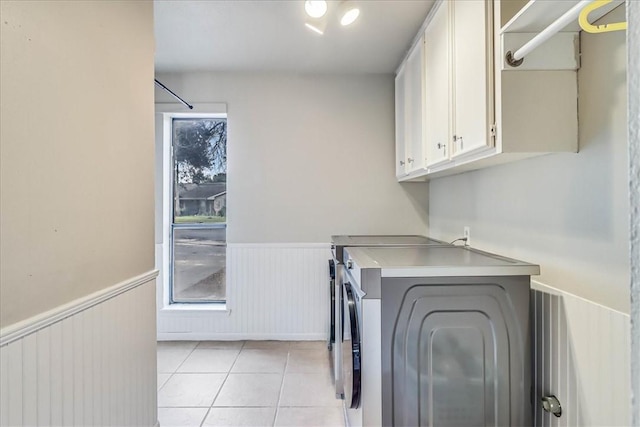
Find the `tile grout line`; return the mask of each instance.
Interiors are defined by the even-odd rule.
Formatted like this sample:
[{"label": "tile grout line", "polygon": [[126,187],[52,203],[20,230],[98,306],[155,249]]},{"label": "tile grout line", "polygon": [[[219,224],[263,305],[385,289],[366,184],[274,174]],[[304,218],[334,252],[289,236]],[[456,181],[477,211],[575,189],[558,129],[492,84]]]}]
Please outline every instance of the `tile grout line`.
[{"label": "tile grout line", "polygon": [[[199,345],[199,341],[191,350],[189,353],[181,363],[177,366],[173,372],[167,373],[165,374],[169,374],[169,376],[162,386],[161,387],[157,389],[156,394],[160,392],[160,390],[166,386],[173,376],[177,373],[178,370],[191,355]],[[166,372],[157,372],[156,375],[161,373],[165,373]],[[157,355],[157,351],[156,349],[156,353]]]},{"label": "tile grout line", "polygon": [[217,392],[200,424],[200,427],[204,426],[204,423],[208,417],[211,410],[215,402],[226,382],[230,374],[233,367],[237,361],[244,348],[246,341],[243,341],[242,345],[240,349],[233,362],[229,368],[224,379],[221,384],[219,389]]},{"label": "tile grout line", "polygon": [[185,358],[176,368],[172,375],[178,373],[178,371],[183,364],[188,359],[198,346],[200,342],[198,342],[191,350],[187,356]]},{"label": "tile grout line", "polygon": [[279,414],[281,400],[283,392],[285,375],[286,375],[289,362],[291,348],[291,344],[290,342],[287,351],[287,357],[285,362],[285,366],[282,375],[281,385],[275,412],[273,422],[272,421],[272,426],[274,426]]},{"label": "tile grout line", "polygon": [[[171,378],[173,377],[174,373],[168,373],[169,376],[164,382],[157,390],[156,393],[159,393],[162,388],[164,388]],[[163,374],[167,374],[165,373],[160,373]]]},{"label": "tile grout line", "polygon": [[[176,374],[178,370],[191,355],[196,348],[198,347],[199,343],[199,341],[191,350],[189,353],[181,363],[177,366],[173,372],[167,373],[170,375],[169,376],[162,386],[156,390],[156,400],[158,400],[158,395],[162,388],[163,388],[168,384],[172,377]],[[158,352],[157,345],[156,347],[156,358]],[[158,374],[162,372],[156,372],[156,379]],[[157,408],[160,408],[159,404],[157,404]]]}]

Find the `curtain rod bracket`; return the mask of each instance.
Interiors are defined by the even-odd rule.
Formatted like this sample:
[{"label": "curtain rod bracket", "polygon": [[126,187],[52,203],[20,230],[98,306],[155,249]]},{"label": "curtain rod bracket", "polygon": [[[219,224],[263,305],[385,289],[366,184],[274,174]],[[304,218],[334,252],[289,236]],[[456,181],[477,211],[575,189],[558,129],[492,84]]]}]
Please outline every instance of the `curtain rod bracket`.
[{"label": "curtain rod bracket", "polygon": [[169,93],[174,97],[179,100],[179,101],[190,109],[193,109],[194,107],[188,103],[183,99],[175,93],[168,88],[166,86],[156,79],[154,79],[156,85],[160,86],[163,89]]},{"label": "curtain rod bracket", "polygon": [[514,59],[513,55],[511,51],[508,51],[505,56],[505,60],[508,65],[512,67],[518,67],[523,64],[524,58],[518,59],[519,60]]}]

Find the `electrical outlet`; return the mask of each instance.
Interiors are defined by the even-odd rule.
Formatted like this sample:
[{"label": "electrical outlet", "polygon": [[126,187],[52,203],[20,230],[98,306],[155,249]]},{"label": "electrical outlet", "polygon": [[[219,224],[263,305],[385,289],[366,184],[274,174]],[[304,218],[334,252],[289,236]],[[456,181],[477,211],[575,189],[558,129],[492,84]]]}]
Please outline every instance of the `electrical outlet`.
[{"label": "electrical outlet", "polygon": [[469,226],[465,226],[463,230],[463,237],[466,238],[465,245],[465,246],[469,246],[470,244],[470,228]]}]

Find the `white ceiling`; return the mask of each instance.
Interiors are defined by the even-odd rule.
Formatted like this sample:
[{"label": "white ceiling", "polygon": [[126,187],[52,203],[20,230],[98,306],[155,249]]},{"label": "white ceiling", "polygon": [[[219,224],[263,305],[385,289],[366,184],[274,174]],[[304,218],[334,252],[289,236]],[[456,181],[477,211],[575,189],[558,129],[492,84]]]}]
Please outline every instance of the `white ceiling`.
[{"label": "white ceiling", "polygon": [[433,0],[358,0],[361,11],[359,19],[350,27],[341,27],[337,17],[338,1],[329,1],[328,22],[324,35],[316,34],[305,27],[304,0],[275,1],[271,0],[254,1],[240,0],[154,0],[156,50],[156,72],[181,71],[287,71],[309,73],[392,73],[400,63],[433,4]]}]

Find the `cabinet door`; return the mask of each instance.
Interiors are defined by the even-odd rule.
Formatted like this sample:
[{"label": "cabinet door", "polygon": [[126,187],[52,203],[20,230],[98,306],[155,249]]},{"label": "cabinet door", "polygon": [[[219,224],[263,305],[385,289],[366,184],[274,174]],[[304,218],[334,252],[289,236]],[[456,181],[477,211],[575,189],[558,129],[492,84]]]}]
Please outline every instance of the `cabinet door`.
[{"label": "cabinet door", "polygon": [[450,75],[449,10],[450,2],[441,2],[426,30],[424,35],[425,41],[425,143],[427,166],[433,166],[448,161],[449,157],[450,123],[450,100],[451,92]]},{"label": "cabinet door", "polygon": [[408,124],[406,137],[407,143],[406,152],[407,158],[407,171],[411,172],[425,167],[423,126],[424,102],[423,94],[424,90],[424,39],[421,38],[410,53],[406,65],[406,78],[405,83],[406,87],[407,111]]},{"label": "cabinet door", "polygon": [[402,68],[398,73],[395,80],[395,124],[396,146],[396,176],[400,177],[406,174],[406,134],[406,126],[405,91],[405,68]]},{"label": "cabinet door", "polygon": [[492,146],[493,142],[490,136],[490,124],[493,120],[492,79],[492,65],[490,60],[492,34],[491,17],[492,2],[483,0],[450,1],[452,9],[453,63],[454,77],[454,114],[453,157],[485,149]]}]

